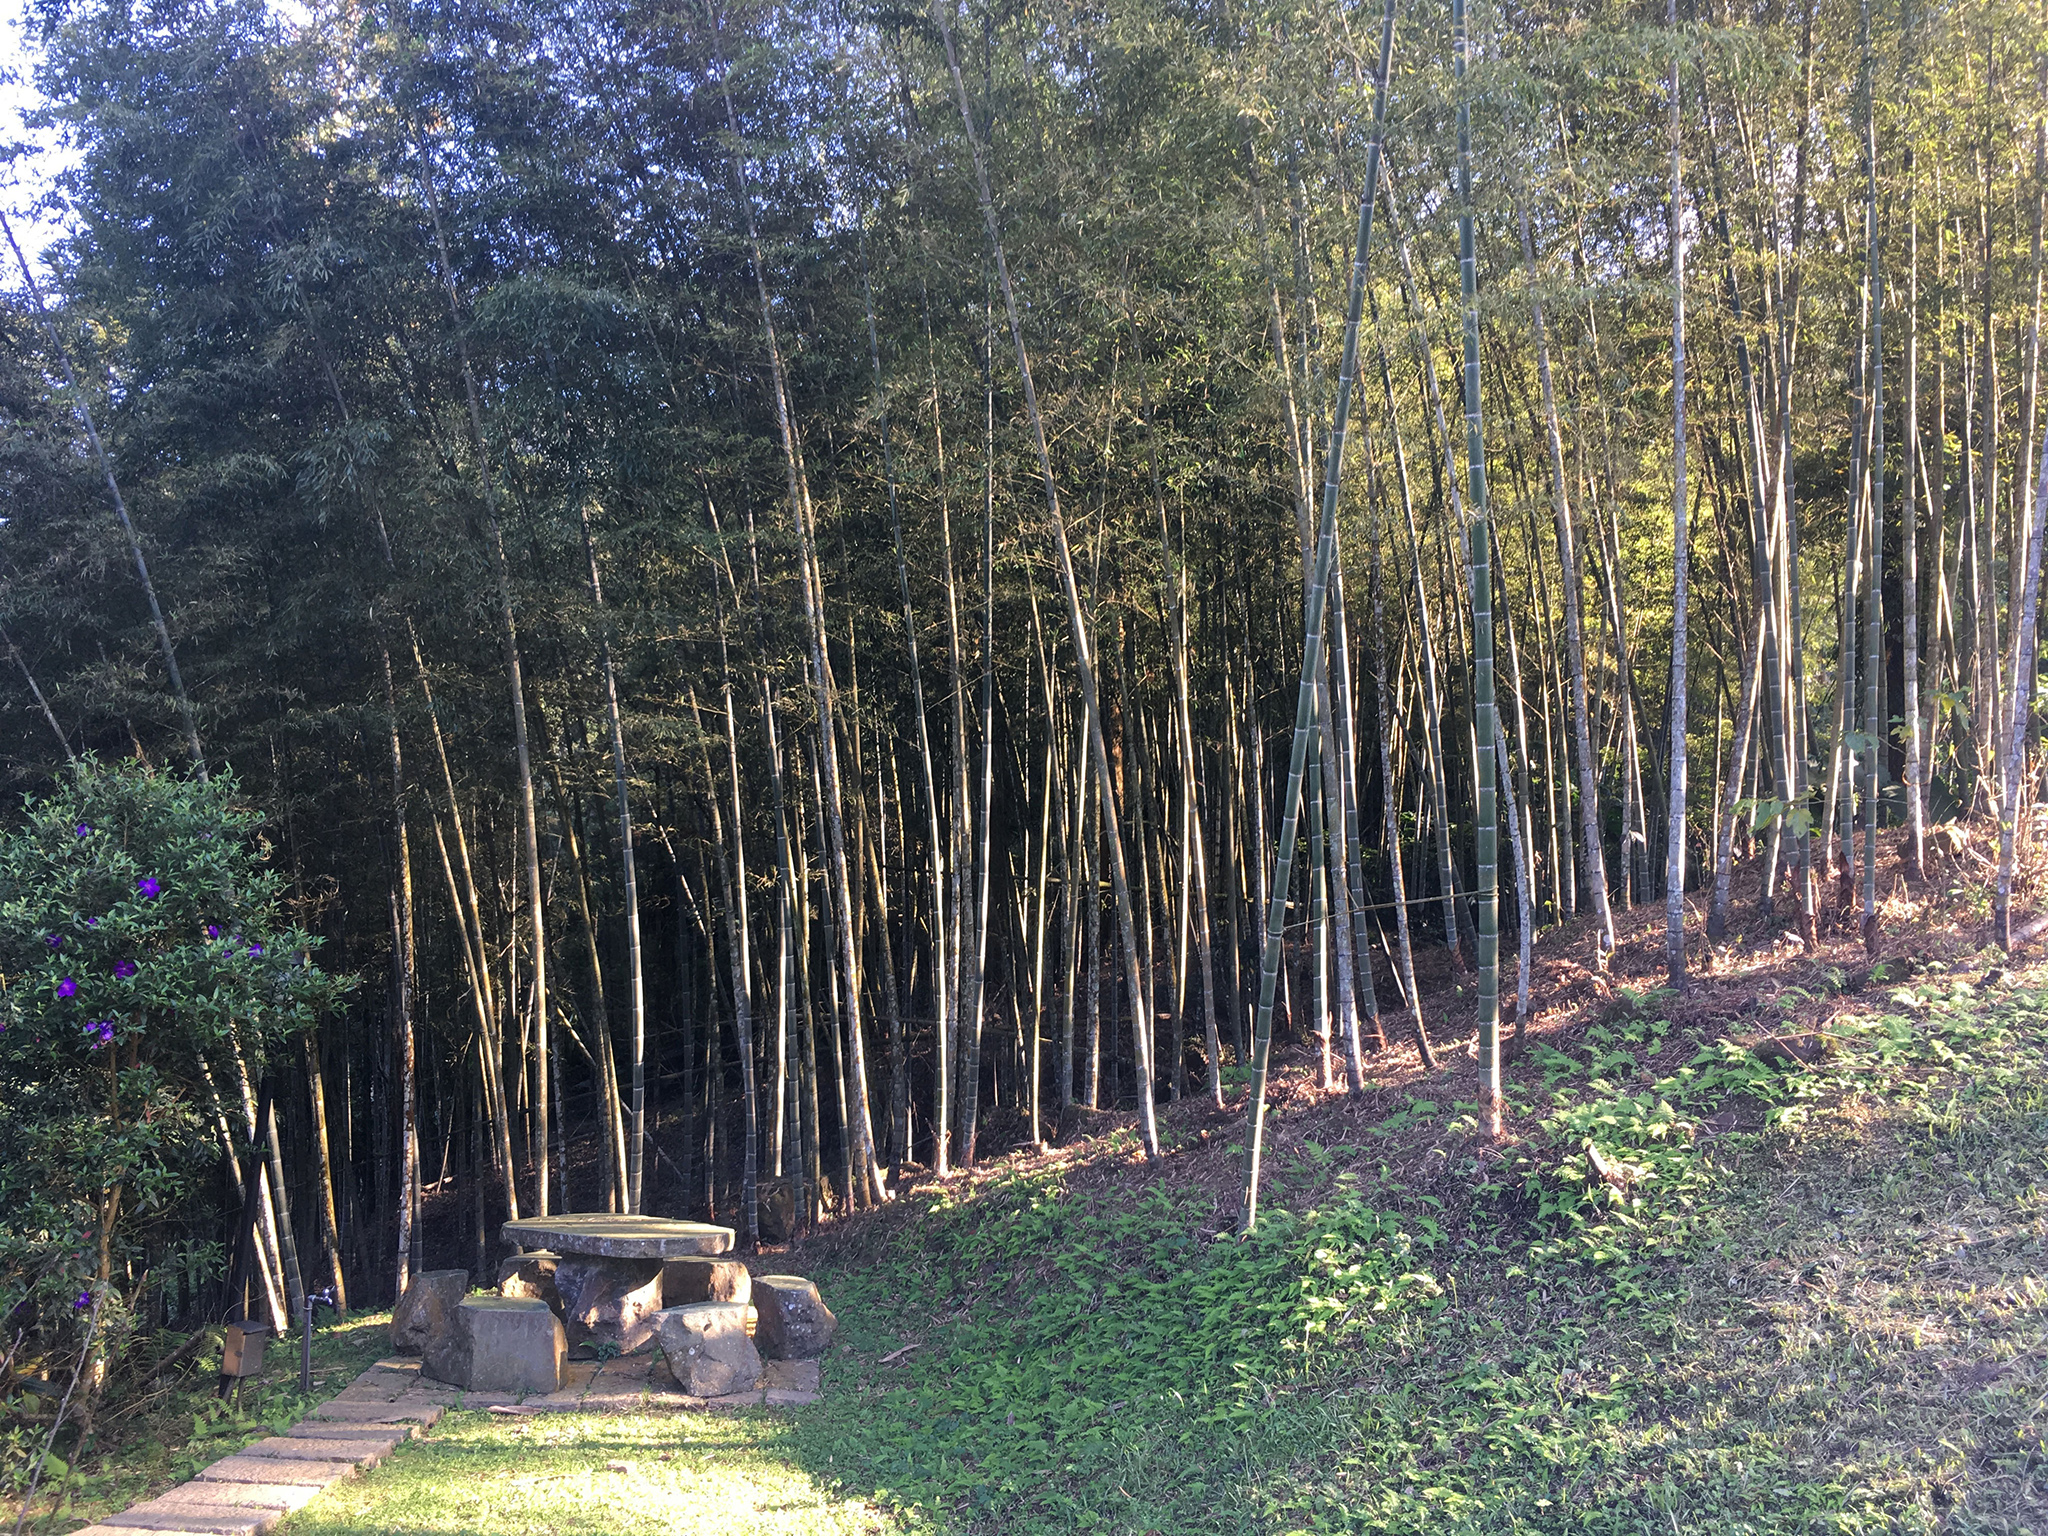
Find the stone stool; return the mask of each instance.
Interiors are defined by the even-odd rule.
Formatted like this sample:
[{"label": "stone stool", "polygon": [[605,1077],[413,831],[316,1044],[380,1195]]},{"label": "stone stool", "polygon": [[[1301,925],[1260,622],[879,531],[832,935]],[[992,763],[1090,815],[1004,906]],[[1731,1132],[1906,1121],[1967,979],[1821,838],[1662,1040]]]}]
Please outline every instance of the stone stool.
[{"label": "stone stool", "polygon": [[527,1394],[551,1393],[561,1389],[567,1343],[562,1324],[543,1300],[480,1295],[467,1298],[454,1310],[453,1325],[435,1347],[430,1347],[423,1363],[424,1374],[468,1389]]},{"label": "stone stool", "polygon": [[685,1393],[698,1397],[720,1397],[754,1390],[762,1374],[761,1356],[746,1330],[746,1306],[730,1303],[703,1303],[665,1309],[654,1316],[665,1357],[677,1384]]},{"label": "stone stool", "polygon": [[761,1353],[769,1359],[806,1360],[822,1356],[836,1330],[836,1318],[824,1304],[814,1282],[800,1276],[758,1276],[753,1283],[754,1302],[758,1312],[757,1340]]},{"label": "stone stool", "polygon": [[514,1298],[544,1300],[561,1317],[563,1308],[554,1277],[560,1256],[544,1249],[508,1257],[501,1262],[498,1274],[498,1287],[501,1295]]},{"label": "stone stool", "polygon": [[460,1269],[424,1272],[414,1276],[406,1291],[394,1307],[391,1327],[392,1347],[397,1354],[420,1355],[428,1351],[434,1338],[445,1335],[453,1324],[453,1312],[468,1291],[468,1271]]}]

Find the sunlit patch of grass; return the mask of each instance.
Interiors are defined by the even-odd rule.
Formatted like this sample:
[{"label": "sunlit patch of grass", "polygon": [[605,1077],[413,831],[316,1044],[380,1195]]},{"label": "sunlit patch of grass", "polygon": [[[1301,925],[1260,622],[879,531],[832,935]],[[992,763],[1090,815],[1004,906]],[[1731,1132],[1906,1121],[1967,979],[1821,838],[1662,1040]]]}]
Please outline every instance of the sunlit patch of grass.
[{"label": "sunlit patch of grass", "polygon": [[472,1413],[449,1415],[428,1436],[406,1444],[379,1467],[334,1487],[280,1528],[284,1536],[371,1536],[387,1532],[418,1536],[706,1536],[835,1536],[922,1529],[855,1497],[836,1494],[795,1465],[786,1448],[792,1431],[788,1417],[761,1412],[711,1415],[671,1412],[634,1415],[562,1414],[515,1419]]}]

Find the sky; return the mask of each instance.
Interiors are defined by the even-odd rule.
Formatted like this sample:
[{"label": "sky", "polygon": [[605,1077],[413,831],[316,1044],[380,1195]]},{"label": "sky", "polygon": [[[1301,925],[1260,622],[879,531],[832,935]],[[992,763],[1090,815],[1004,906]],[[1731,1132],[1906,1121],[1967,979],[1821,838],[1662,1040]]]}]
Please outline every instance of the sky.
[{"label": "sky", "polygon": [[40,99],[31,79],[34,59],[25,39],[26,7],[18,0],[0,0],[0,143],[25,142],[35,147],[0,172],[0,203],[14,227],[16,237],[31,260],[35,262],[62,232],[61,222],[52,215],[35,209],[69,161],[69,154],[52,133],[29,131],[22,118]]},{"label": "sky", "polygon": [[[32,79],[35,56],[26,39],[26,0],[0,0],[0,144],[24,142],[35,147],[8,168],[0,168],[0,208],[4,208],[26,255],[38,264],[50,245],[63,233],[62,215],[37,207],[52,190],[55,180],[72,161],[72,155],[50,131],[32,131],[24,125],[23,116],[40,102]],[[270,0],[271,11],[292,25],[304,24],[311,6],[300,0]],[[11,272],[0,276],[0,285],[13,286]]]}]

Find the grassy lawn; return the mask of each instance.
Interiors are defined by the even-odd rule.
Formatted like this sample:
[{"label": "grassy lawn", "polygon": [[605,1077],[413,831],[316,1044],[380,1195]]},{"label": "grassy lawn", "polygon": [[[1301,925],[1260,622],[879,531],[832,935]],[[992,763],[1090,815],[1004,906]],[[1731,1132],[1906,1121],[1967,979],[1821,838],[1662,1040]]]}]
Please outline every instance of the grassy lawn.
[{"label": "grassy lawn", "polygon": [[789,1420],[757,1411],[743,1415],[664,1412],[641,1415],[560,1414],[510,1420],[479,1413],[453,1415],[378,1468],[333,1489],[280,1528],[291,1536],[340,1536],[344,1533],[530,1536],[726,1536],[742,1532],[773,1536],[848,1536],[904,1527],[859,1498],[838,1494],[794,1464]]},{"label": "grassy lawn", "polygon": [[1175,1153],[1147,1172],[1118,1137],[917,1193],[803,1258],[843,1320],[821,1403],[791,1412],[511,1418],[460,1414],[288,1522],[288,1533],[714,1532],[1529,1533],[2012,1533],[2048,1531],[2048,1204],[2048,973],[1977,984],[1982,963],[1757,1000],[1798,1053],[1738,1047],[1656,994],[1629,995],[1584,1029],[1551,1036],[1515,1069],[1514,1139],[1497,1149],[1475,1138],[1454,1076],[1439,1100],[1324,1101],[1288,1111],[1274,1127],[1267,1217],[1252,1241],[1233,1235],[1238,1123],[1184,1103],[1167,1116]]}]

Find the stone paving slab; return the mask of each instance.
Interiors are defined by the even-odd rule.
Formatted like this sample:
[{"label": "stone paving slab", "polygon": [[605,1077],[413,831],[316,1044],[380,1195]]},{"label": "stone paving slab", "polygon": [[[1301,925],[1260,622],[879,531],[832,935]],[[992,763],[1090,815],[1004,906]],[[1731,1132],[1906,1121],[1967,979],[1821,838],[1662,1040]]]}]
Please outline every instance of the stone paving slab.
[{"label": "stone paving slab", "polygon": [[368,1373],[338,1394],[334,1401],[349,1403],[388,1403],[397,1399],[411,1384],[408,1379],[385,1373]]},{"label": "stone paving slab", "polygon": [[542,1397],[526,1399],[520,1406],[525,1411],[537,1413],[565,1413],[585,1411],[581,1398],[567,1397],[559,1398],[549,1395]]},{"label": "stone paving slab", "polygon": [[107,1524],[134,1530],[198,1533],[202,1536],[246,1536],[271,1529],[284,1518],[285,1511],[251,1506],[161,1506],[159,1501],[152,1500],[123,1514],[108,1517]]},{"label": "stone paving slab", "polygon": [[764,1362],[763,1384],[770,1392],[783,1391],[810,1394],[814,1397],[822,1391],[820,1362],[815,1359],[805,1360],[769,1360]]},{"label": "stone paving slab", "polygon": [[267,1484],[218,1481],[184,1483],[172,1488],[149,1502],[150,1507],[174,1508],[183,1505],[216,1508],[226,1506],[243,1506],[287,1512],[296,1511],[317,1496],[320,1490],[310,1486],[282,1483]]},{"label": "stone paving slab", "polygon": [[619,1413],[639,1412],[646,1404],[649,1395],[644,1388],[637,1386],[629,1390],[621,1388],[610,1391],[594,1391],[586,1396],[579,1406],[585,1412]]},{"label": "stone paving slab", "polygon": [[439,1393],[408,1392],[393,1400],[393,1405],[409,1406],[417,1410],[439,1409],[445,1411],[453,1411],[476,1406],[477,1394],[458,1392]]},{"label": "stone paving slab", "polygon": [[397,1440],[389,1438],[336,1440],[272,1437],[257,1442],[244,1448],[241,1454],[247,1457],[271,1458],[290,1461],[347,1463],[359,1466],[374,1466],[388,1455]]},{"label": "stone paving slab", "polygon": [[395,1442],[410,1438],[419,1426],[404,1421],[378,1425],[356,1423],[336,1423],[305,1420],[284,1431],[285,1437],[295,1439],[318,1439],[342,1441],[359,1439]]},{"label": "stone paving slab", "polygon": [[440,1405],[413,1401],[410,1393],[404,1400],[392,1403],[329,1401],[311,1410],[308,1421],[325,1421],[344,1426],[367,1424],[394,1424],[411,1421],[421,1427],[428,1427],[437,1422],[445,1409]]},{"label": "stone paving slab", "polygon": [[293,1483],[320,1489],[353,1474],[354,1468],[348,1463],[319,1460],[287,1460],[257,1455],[236,1454],[214,1464],[197,1474],[195,1481],[222,1481],[256,1483]]}]

